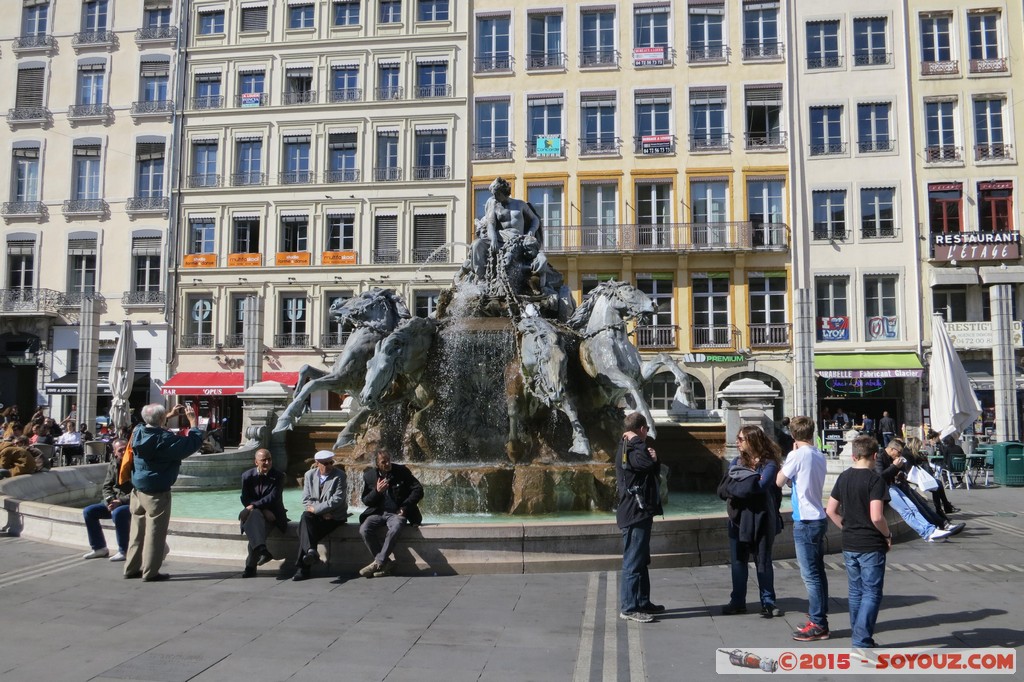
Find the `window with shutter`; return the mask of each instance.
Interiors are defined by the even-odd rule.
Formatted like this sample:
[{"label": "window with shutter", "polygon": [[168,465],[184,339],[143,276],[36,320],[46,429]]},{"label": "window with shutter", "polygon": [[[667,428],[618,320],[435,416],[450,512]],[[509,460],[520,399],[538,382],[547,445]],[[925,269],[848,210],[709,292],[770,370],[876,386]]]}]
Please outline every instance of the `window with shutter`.
[{"label": "window with shutter", "polygon": [[398,219],[396,215],[387,216],[379,215],[375,217],[374,232],[374,263],[397,263],[399,259],[398,244]]},{"label": "window with shutter", "polygon": [[248,32],[265,31],[267,28],[267,7],[243,7],[241,10],[241,32]]},{"label": "window with shutter", "polygon": [[442,214],[436,215],[415,215],[413,219],[413,261],[418,263],[429,262],[447,262],[447,255],[443,247],[446,242],[446,216]]},{"label": "window with shutter", "polygon": [[16,107],[43,107],[43,102],[45,75],[45,67],[41,68],[28,68],[19,70],[16,89]]}]

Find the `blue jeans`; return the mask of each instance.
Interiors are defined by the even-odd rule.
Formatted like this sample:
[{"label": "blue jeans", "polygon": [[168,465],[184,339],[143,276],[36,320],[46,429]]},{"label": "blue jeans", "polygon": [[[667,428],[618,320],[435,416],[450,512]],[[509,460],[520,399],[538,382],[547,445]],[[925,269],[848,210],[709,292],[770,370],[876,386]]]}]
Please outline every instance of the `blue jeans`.
[{"label": "blue jeans", "polygon": [[[748,564],[751,554],[751,546],[747,543],[740,543],[737,538],[730,537],[731,570],[732,578],[732,591],[730,597],[730,605],[745,605],[749,570]],[[770,555],[765,562],[757,562],[755,556],[755,569],[758,585],[761,606],[775,606],[776,596],[774,585],[774,573]],[[767,563],[764,571],[757,569],[757,563]]]},{"label": "blue jeans", "polygon": [[808,592],[808,615],[809,621],[824,628],[828,627],[827,613],[828,607],[828,584],[823,560],[824,550],[824,539],[827,529],[827,519],[808,521],[795,521],[793,531],[794,545],[802,579]]},{"label": "blue jeans", "polygon": [[897,486],[889,486],[890,500],[890,505],[904,520],[909,526],[923,538],[927,539],[931,533],[935,530],[936,526],[928,521],[921,513],[917,506],[909,499],[905,495]]},{"label": "blue jeans", "polygon": [[622,573],[620,584],[620,611],[626,613],[638,610],[650,604],[650,583],[648,566],[650,562],[650,541],[654,518],[648,518],[621,530],[624,543]]},{"label": "blue jeans", "polygon": [[849,582],[849,610],[852,633],[852,646],[858,648],[869,648],[877,646],[873,639],[873,635],[882,598],[886,560],[886,553],[882,551],[866,552],[862,553],[843,551]]},{"label": "blue jeans", "polygon": [[130,522],[131,518],[130,505],[126,504],[119,505],[111,512],[104,503],[97,503],[82,509],[90,546],[93,550],[106,548],[107,544],[100,523],[100,519],[113,519],[118,550],[123,553],[127,551],[129,540]]}]

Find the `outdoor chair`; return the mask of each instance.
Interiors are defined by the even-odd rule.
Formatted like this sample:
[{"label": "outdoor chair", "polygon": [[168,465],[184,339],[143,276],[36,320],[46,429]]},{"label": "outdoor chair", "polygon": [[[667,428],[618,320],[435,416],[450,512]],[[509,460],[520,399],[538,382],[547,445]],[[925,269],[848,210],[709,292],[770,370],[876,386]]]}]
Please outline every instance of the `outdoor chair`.
[{"label": "outdoor chair", "polygon": [[954,455],[951,459],[949,467],[943,470],[942,474],[945,478],[947,484],[950,489],[960,486],[970,490],[970,480],[967,468],[967,458],[964,456]]},{"label": "outdoor chair", "polygon": [[95,440],[84,443],[84,452],[82,460],[83,464],[104,462],[107,458],[107,442]]},{"label": "outdoor chair", "polygon": [[39,451],[51,467],[54,465],[55,449],[53,445],[42,443],[36,443],[31,446]]}]

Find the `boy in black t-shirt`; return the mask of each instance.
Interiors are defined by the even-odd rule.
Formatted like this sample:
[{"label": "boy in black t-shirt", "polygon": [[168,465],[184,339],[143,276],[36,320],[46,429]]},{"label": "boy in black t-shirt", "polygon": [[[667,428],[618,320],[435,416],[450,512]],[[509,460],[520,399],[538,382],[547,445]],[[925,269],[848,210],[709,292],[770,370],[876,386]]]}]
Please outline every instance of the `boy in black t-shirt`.
[{"label": "boy in black t-shirt", "polygon": [[838,476],[826,508],[827,515],[842,531],[842,546],[849,583],[849,609],[852,633],[852,643],[855,648],[873,648],[878,645],[872,640],[882,597],[886,555],[892,544],[892,536],[884,516],[884,506],[888,498],[887,486],[874,469],[874,462],[879,443],[872,437],[861,435],[852,442],[853,466]]}]

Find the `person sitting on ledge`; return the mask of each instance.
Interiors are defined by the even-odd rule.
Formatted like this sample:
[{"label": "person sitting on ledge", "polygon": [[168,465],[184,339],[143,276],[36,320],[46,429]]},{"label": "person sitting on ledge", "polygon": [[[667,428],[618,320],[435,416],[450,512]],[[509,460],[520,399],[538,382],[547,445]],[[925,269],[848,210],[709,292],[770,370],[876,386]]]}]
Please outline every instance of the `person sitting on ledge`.
[{"label": "person sitting on ledge", "polygon": [[314,454],[315,466],[305,473],[302,499],[304,510],[300,518],[298,531],[299,547],[296,562],[296,572],[292,578],[296,581],[309,579],[311,567],[320,560],[317,548],[318,542],[347,521],[347,480],[344,470],[334,466],[334,453],[329,450],[320,450]]},{"label": "person sitting on ledge", "polygon": [[243,574],[244,578],[256,576],[256,567],[275,559],[266,546],[268,524],[277,527],[282,534],[286,532],[288,523],[287,512],[283,503],[284,473],[277,469],[272,468],[272,457],[269,450],[262,448],[255,452],[255,467],[243,473],[241,480],[241,502],[244,507],[239,516],[241,531],[248,537],[248,553]]},{"label": "person sitting on ledge", "polygon": [[121,461],[127,447],[127,440],[114,440],[113,445],[113,455],[108,465],[105,479],[102,486],[102,501],[83,508],[83,515],[91,549],[82,559],[89,559],[107,557],[109,553],[104,535],[100,525],[100,519],[113,519],[118,551],[109,561],[118,562],[125,561],[129,540],[131,515],[129,503],[133,486],[129,480],[122,485],[118,483]]},{"label": "person sitting on ledge", "polygon": [[[380,449],[375,456],[376,466],[368,468],[363,475],[362,501],[367,508],[360,516],[360,534],[373,559],[371,563],[359,571],[360,575],[367,578],[382,577],[392,574],[393,564],[390,558],[396,539],[406,524],[419,525],[422,521],[422,516],[417,506],[424,493],[422,485],[406,466],[392,463],[390,453]],[[387,527],[383,544],[377,537],[377,528]]]}]

